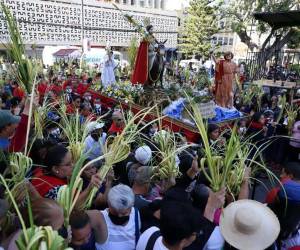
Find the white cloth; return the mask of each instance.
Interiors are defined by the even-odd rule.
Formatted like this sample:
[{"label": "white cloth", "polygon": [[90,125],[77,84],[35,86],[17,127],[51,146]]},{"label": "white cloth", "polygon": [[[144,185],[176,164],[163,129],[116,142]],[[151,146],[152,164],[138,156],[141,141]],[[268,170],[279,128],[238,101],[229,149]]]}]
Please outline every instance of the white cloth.
[{"label": "white cloth", "polygon": [[213,64],[211,60],[207,60],[206,62],[205,60],[204,67],[207,69],[211,69],[211,68]]},{"label": "white cloth", "polygon": [[221,227],[217,226],[212,233],[209,238],[203,250],[217,250],[222,249],[225,243],[225,241],[221,233],[220,228]]},{"label": "white cloth", "polygon": [[85,145],[85,147],[84,152],[87,153],[89,159],[92,160],[102,155],[103,154],[102,149],[105,143],[107,135],[106,133],[102,133],[102,135],[97,142],[92,137],[90,134],[87,138],[86,138],[84,143]]},{"label": "white cloth", "polygon": [[[134,250],[136,246],[135,243],[135,209],[133,208],[132,207],[128,223],[124,226],[121,226],[113,224],[108,215],[108,209],[101,211],[104,217],[107,226],[108,232],[108,237],[105,243],[101,244],[97,243],[95,245],[97,250]],[[139,217],[139,229],[141,225],[140,219],[140,215]]]},{"label": "white cloth", "polygon": [[[137,250],[145,250],[150,237],[151,237],[153,233],[159,230],[160,229],[156,227],[152,227],[148,229],[140,236],[136,249]],[[159,236],[154,245],[153,250],[168,250],[168,248],[166,248],[162,241],[162,236]]]},{"label": "white cloth", "polygon": [[102,84],[104,87],[108,87],[110,85],[114,84],[116,82],[115,77],[114,68],[115,70],[116,65],[115,61],[113,59],[111,60],[106,60],[104,64],[104,66],[101,77]]}]

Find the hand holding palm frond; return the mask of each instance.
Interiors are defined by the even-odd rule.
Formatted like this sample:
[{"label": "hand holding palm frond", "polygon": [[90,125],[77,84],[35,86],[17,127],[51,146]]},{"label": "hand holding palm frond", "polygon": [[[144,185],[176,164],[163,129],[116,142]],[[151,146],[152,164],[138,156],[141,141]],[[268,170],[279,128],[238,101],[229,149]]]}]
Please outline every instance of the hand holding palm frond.
[{"label": "hand holding palm frond", "polygon": [[158,166],[153,166],[153,178],[157,178],[160,180],[176,178],[181,174],[179,170],[178,164],[176,161],[177,155],[189,147],[191,145],[184,145],[178,148],[178,147],[174,133],[169,131],[161,130],[155,134],[153,138],[154,141],[157,145],[157,149],[160,155],[161,160]]},{"label": "hand holding palm frond", "polygon": [[25,54],[25,47],[15,19],[12,15],[8,7],[3,3],[1,3],[1,7],[6,19],[7,24],[10,37],[10,43],[6,47],[8,54],[13,62],[15,63],[15,67],[13,67],[13,72],[20,85],[26,90],[27,94],[32,94],[32,88],[33,84],[36,74],[36,68],[32,60],[28,59]]},{"label": "hand holding palm frond", "polygon": [[5,188],[9,198],[18,216],[22,229],[21,233],[16,241],[17,248],[20,250],[29,250],[27,249],[36,250],[62,250],[67,249],[65,246],[65,242],[63,238],[59,236],[58,232],[53,230],[52,228],[48,226],[42,227],[38,227],[33,224],[32,215],[32,210],[29,201],[28,208],[30,220],[30,227],[26,228],[25,222],[20,211],[12,193],[8,186],[7,182],[1,174],[0,176],[0,182]]}]

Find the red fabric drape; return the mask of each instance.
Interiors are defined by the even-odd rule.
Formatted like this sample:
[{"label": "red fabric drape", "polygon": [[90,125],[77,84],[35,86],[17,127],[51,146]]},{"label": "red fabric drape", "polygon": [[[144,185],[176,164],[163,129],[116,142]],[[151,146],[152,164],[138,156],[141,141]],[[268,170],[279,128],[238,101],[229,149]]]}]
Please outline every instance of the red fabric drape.
[{"label": "red fabric drape", "polygon": [[138,51],[137,57],[136,58],[134,70],[131,78],[131,82],[134,84],[144,84],[147,82],[148,76],[148,49],[149,43],[146,41],[142,41],[140,44]]}]

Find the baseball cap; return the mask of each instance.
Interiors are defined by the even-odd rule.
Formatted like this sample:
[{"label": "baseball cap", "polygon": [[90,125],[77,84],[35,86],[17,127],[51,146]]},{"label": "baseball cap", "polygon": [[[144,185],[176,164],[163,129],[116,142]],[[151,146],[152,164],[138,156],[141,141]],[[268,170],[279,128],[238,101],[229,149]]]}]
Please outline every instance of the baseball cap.
[{"label": "baseball cap", "polygon": [[21,117],[13,115],[9,110],[0,110],[0,127],[4,127],[10,124],[15,124],[20,122]]},{"label": "baseball cap", "polygon": [[94,121],[87,124],[87,129],[88,133],[90,133],[94,131],[95,130],[103,128],[105,124],[103,123],[101,123]]},{"label": "baseball cap", "polygon": [[138,148],[137,149],[135,152],[135,159],[140,163],[143,165],[147,165],[150,160],[151,160],[152,156],[152,152],[149,146],[142,146]]}]

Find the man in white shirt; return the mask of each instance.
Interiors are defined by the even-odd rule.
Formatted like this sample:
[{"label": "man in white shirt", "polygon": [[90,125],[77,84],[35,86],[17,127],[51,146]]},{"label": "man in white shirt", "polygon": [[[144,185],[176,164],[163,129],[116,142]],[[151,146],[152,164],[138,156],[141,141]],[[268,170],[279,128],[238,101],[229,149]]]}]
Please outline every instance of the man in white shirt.
[{"label": "man in white shirt", "polygon": [[[223,206],[225,201],[225,189],[222,189],[216,193],[211,192],[208,199],[203,216],[200,211],[195,209],[190,203],[181,201],[171,200],[164,201],[160,210],[160,228],[154,226],[146,230],[140,237],[137,245],[136,250],[163,250],[174,249],[181,250],[186,247],[187,247],[193,243],[199,235],[203,234],[203,225],[209,223],[213,224],[214,217],[216,209],[217,209]],[[210,250],[215,249],[220,249],[211,247],[219,243],[218,229],[210,239],[209,245],[208,242],[204,249]]]},{"label": "man in white shirt", "polygon": [[104,145],[106,140],[107,134],[103,132],[104,123],[100,123],[93,121],[88,124],[87,127],[89,134],[84,143],[85,144],[85,148],[84,152],[87,153],[89,159],[92,160],[102,155],[103,153],[102,149]]},{"label": "man in white shirt", "polygon": [[107,199],[108,203],[108,208],[102,211],[96,210],[92,210],[86,211],[86,217],[81,211],[81,216],[77,216],[74,212],[71,216],[70,222],[72,230],[72,246],[76,249],[80,247],[80,249],[94,249],[94,245],[97,250],[134,250],[139,237],[141,225],[140,216],[138,210],[134,208],[134,194],[130,187],[120,184],[110,189]]}]

